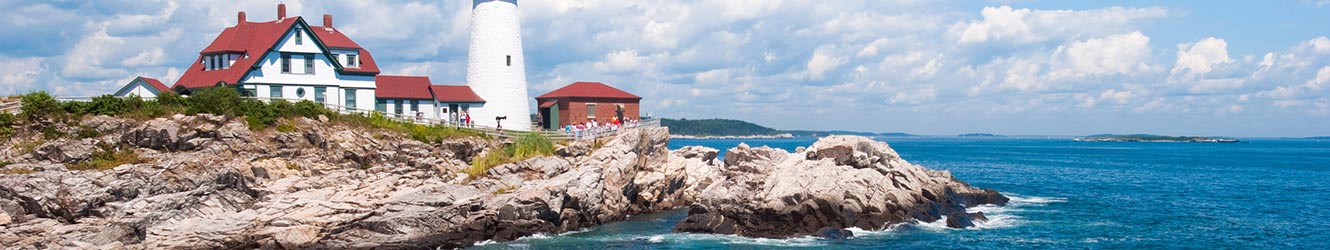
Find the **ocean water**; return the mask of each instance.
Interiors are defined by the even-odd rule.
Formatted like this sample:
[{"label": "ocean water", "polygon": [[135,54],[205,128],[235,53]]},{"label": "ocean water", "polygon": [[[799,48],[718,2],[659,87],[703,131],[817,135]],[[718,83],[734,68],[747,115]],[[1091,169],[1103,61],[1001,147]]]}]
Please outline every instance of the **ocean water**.
[{"label": "ocean water", "polygon": [[[883,231],[853,230],[856,236],[842,241],[809,238],[761,239],[721,235],[671,233],[672,226],[686,215],[685,209],[634,217],[630,220],[559,235],[536,235],[511,242],[480,244],[475,249],[894,249],[898,248],[999,249],[1330,249],[1330,141],[1259,139],[1234,144],[1076,142],[1065,139],[886,138],[877,138],[887,142],[907,160],[929,168],[950,170],[959,179],[980,187],[995,189],[1013,199],[1006,207],[982,206],[973,209],[985,212],[993,220],[971,229],[949,229],[939,224],[905,224]],[[765,145],[793,151],[797,147],[810,145],[815,139],[671,140],[671,149],[698,144],[723,150],[744,142],[755,147]]]}]

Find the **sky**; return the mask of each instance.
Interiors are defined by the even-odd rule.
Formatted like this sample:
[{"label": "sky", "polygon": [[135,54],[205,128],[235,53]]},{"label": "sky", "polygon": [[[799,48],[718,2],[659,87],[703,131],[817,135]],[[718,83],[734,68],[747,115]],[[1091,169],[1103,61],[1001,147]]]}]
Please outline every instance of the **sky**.
[{"label": "sky", "polygon": [[[658,117],[740,119],[780,129],[845,130],[943,135],[975,132],[1026,135],[1081,135],[1105,133],[1138,133],[1259,137],[1330,136],[1330,24],[1330,0],[1246,1],[987,1],[883,0],[862,1],[712,0],[524,0],[519,2],[530,95],[535,96],[576,81],[601,81],[643,97],[642,112]],[[237,11],[247,11],[249,21],[275,20],[277,1],[181,1],[169,0],[81,1],[0,1],[0,79],[0,95],[44,90],[63,97],[109,94],[138,76],[155,77],[171,85],[222,29],[235,24]],[[305,16],[312,25],[321,25],[321,14],[333,14],[335,26],[371,52],[385,74],[426,75],[436,84],[464,84],[471,1],[287,1],[289,15]]]}]

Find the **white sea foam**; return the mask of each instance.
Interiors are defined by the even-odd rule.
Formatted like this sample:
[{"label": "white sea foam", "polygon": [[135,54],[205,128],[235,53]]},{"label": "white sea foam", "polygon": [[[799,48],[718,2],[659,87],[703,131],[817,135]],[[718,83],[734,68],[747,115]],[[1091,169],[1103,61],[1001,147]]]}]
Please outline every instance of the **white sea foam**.
[{"label": "white sea foam", "polygon": [[493,240],[485,240],[483,241],[477,242],[472,245],[475,246],[482,246],[487,245],[496,244],[497,242]]},{"label": "white sea foam", "polygon": [[886,226],[883,230],[868,230],[856,227],[845,228],[845,230],[849,231],[854,235],[850,238],[870,237],[887,236],[894,235],[898,233],[897,229],[907,223],[899,223]]},{"label": "white sea foam", "polygon": [[566,236],[570,235],[583,233],[588,232],[594,230],[594,227],[586,227],[588,228],[584,228],[576,230],[559,233],[558,236]]},{"label": "white sea foam", "polygon": [[1042,197],[1029,196],[1027,197],[1025,196],[1009,195],[1010,203],[1015,203],[1009,205],[1035,204],[1042,204],[1055,203],[1066,202],[1066,198]]},{"label": "white sea foam", "polygon": [[918,228],[933,231],[942,231],[952,229],[952,228],[947,227],[946,222],[947,216],[943,215],[939,219],[932,222],[926,222],[915,220],[914,226]]},{"label": "white sea foam", "polygon": [[547,239],[551,238],[551,236],[541,233],[538,233],[527,236],[520,237],[514,241],[533,240],[540,240]]},{"label": "white sea foam", "polygon": [[781,239],[754,238],[731,235],[707,234],[679,233],[657,235],[662,237],[662,241],[681,242],[710,241],[730,245],[750,245],[761,246],[784,247],[815,247],[824,246],[826,242],[816,237],[804,237]]},{"label": "white sea foam", "polygon": [[1009,214],[997,214],[989,215],[986,213],[988,220],[984,221],[976,220],[974,229],[989,229],[1008,228],[1018,226],[1023,222],[1022,217]]},{"label": "white sea foam", "polygon": [[655,235],[657,236],[653,236],[648,239],[648,242],[655,243],[659,243],[664,242],[665,239],[664,235]]}]

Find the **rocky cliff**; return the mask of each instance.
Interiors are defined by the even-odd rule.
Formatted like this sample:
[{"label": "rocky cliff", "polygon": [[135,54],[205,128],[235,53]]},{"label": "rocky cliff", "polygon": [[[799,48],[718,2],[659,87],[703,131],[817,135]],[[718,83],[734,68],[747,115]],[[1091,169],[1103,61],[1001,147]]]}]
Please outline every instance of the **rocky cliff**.
[{"label": "rocky cliff", "polygon": [[[478,139],[456,139],[437,144],[422,143],[391,133],[350,127],[309,119],[295,121],[296,132],[250,132],[242,119],[210,115],[178,116],[141,122],[98,116],[79,123],[47,125],[70,134],[96,134],[89,138],[51,140],[26,150],[24,142],[40,141],[37,136],[17,137],[0,150],[6,164],[0,183],[0,245],[21,248],[365,248],[372,247],[405,248],[458,247],[484,240],[509,240],[536,233],[554,233],[582,228],[685,204],[679,191],[685,178],[681,169],[666,169],[667,129],[646,129],[631,131],[595,150],[580,144],[560,150],[565,156],[537,158],[492,168],[487,177],[471,180],[460,171],[472,157],[501,143]],[[133,151],[142,161],[105,170],[72,171],[66,167],[88,162],[101,150]]]},{"label": "rocky cliff", "polygon": [[[293,119],[294,132],[250,131],[242,118],[206,115],[179,115],[140,122],[103,116],[92,117],[75,124],[33,125],[0,146],[0,160],[9,163],[0,168],[0,244],[9,248],[116,248],[139,249],[218,248],[454,248],[486,240],[506,241],[537,233],[560,233],[678,207],[690,207],[690,217],[678,226],[679,231],[735,234],[762,237],[813,235],[826,228],[838,229],[853,226],[878,230],[888,223],[937,220],[946,215],[950,225],[963,226],[981,215],[964,213],[967,205],[1006,202],[997,192],[972,188],[947,174],[908,164],[883,143],[852,137],[833,137],[795,154],[767,148],[732,148],[722,163],[715,149],[692,147],[668,152],[668,128],[633,129],[597,147],[585,142],[558,147],[557,154],[493,167],[484,177],[472,179],[461,171],[472,158],[505,142],[480,139],[455,139],[425,144],[391,132],[347,126],[321,119]],[[133,153],[131,161],[103,170],[68,170],[123,152]],[[45,131],[74,136],[46,139],[34,131]]]}]

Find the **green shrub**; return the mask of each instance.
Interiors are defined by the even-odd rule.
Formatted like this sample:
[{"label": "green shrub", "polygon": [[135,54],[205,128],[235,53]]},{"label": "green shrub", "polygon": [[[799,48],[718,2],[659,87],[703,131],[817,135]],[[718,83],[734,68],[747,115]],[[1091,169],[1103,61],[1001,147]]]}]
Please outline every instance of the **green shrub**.
[{"label": "green shrub", "polygon": [[330,112],[322,105],[316,102],[311,101],[307,100],[303,100],[296,103],[293,107],[293,114],[299,116],[311,118],[316,118],[320,115],[325,115]]},{"label": "green shrub", "polygon": [[293,107],[292,103],[286,100],[282,99],[273,99],[275,100],[270,100],[267,106],[271,112],[271,115],[277,117],[293,117]]},{"label": "green shrub", "polygon": [[88,112],[92,105],[88,102],[76,101],[70,101],[66,102],[61,102],[58,104],[61,108],[63,114],[71,114],[77,116],[79,116]]},{"label": "green shrub", "polygon": [[43,139],[50,140],[57,139],[63,137],[64,137],[64,133],[56,129],[52,126],[48,126],[43,128],[42,127],[42,131]]},{"label": "green shrub", "polygon": [[129,97],[119,99],[123,102],[123,105],[127,111],[131,111],[143,108],[146,102],[144,99],[136,95],[132,95]]},{"label": "green shrub", "polygon": [[6,140],[14,134],[15,116],[9,113],[0,113],[0,140]]},{"label": "green shrub", "polygon": [[242,98],[234,88],[230,87],[219,86],[201,89],[193,93],[187,100],[187,107],[186,112],[189,114],[206,113],[220,115],[239,115],[235,112],[237,104],[241,103]]},{"label": "green shrub", "polygon": [[132,119],[144,120],[162,117],[175,112],[181,112],[179,111],[173,111],[170,109],[180,110],[181,106],[166,107],[156,101],[143,101],[140,103],[134,103],[132,99],[126,99],[126,107],[136,106],[127,111],[124,115],[125,116]]},{"label": "green shrub", "polygon": [[9,127],[15,125],[15,117],[13,114],[9,113],[0,113],[0,127]]},{"label": "green shrub", "polygon": [[[86,108],[85,112],[70,112],[74,114],[80,114],[111,115],[117,115],[126,111],[127,109],[125,102],[118,98],[108,94],[109,95],[104,95],[93,97],[91,101]],[[79,103],[77,102],[66,102],[69,103]]]},{"label": "green shrub", "polygon": [[183,107],[187,105],[187,100],[182,96],[174,92],[166,92],[159,94],[156,98],[157,103],[163,106],[170,107]]},{"label": "green shrub", "polygon": [[63,112],[59,104],[54,98],[44,91],[39,91],[23,95],[21,98],[22,103],[20,109],[23,118],[30,121],[34,121],[54,116]]}]

